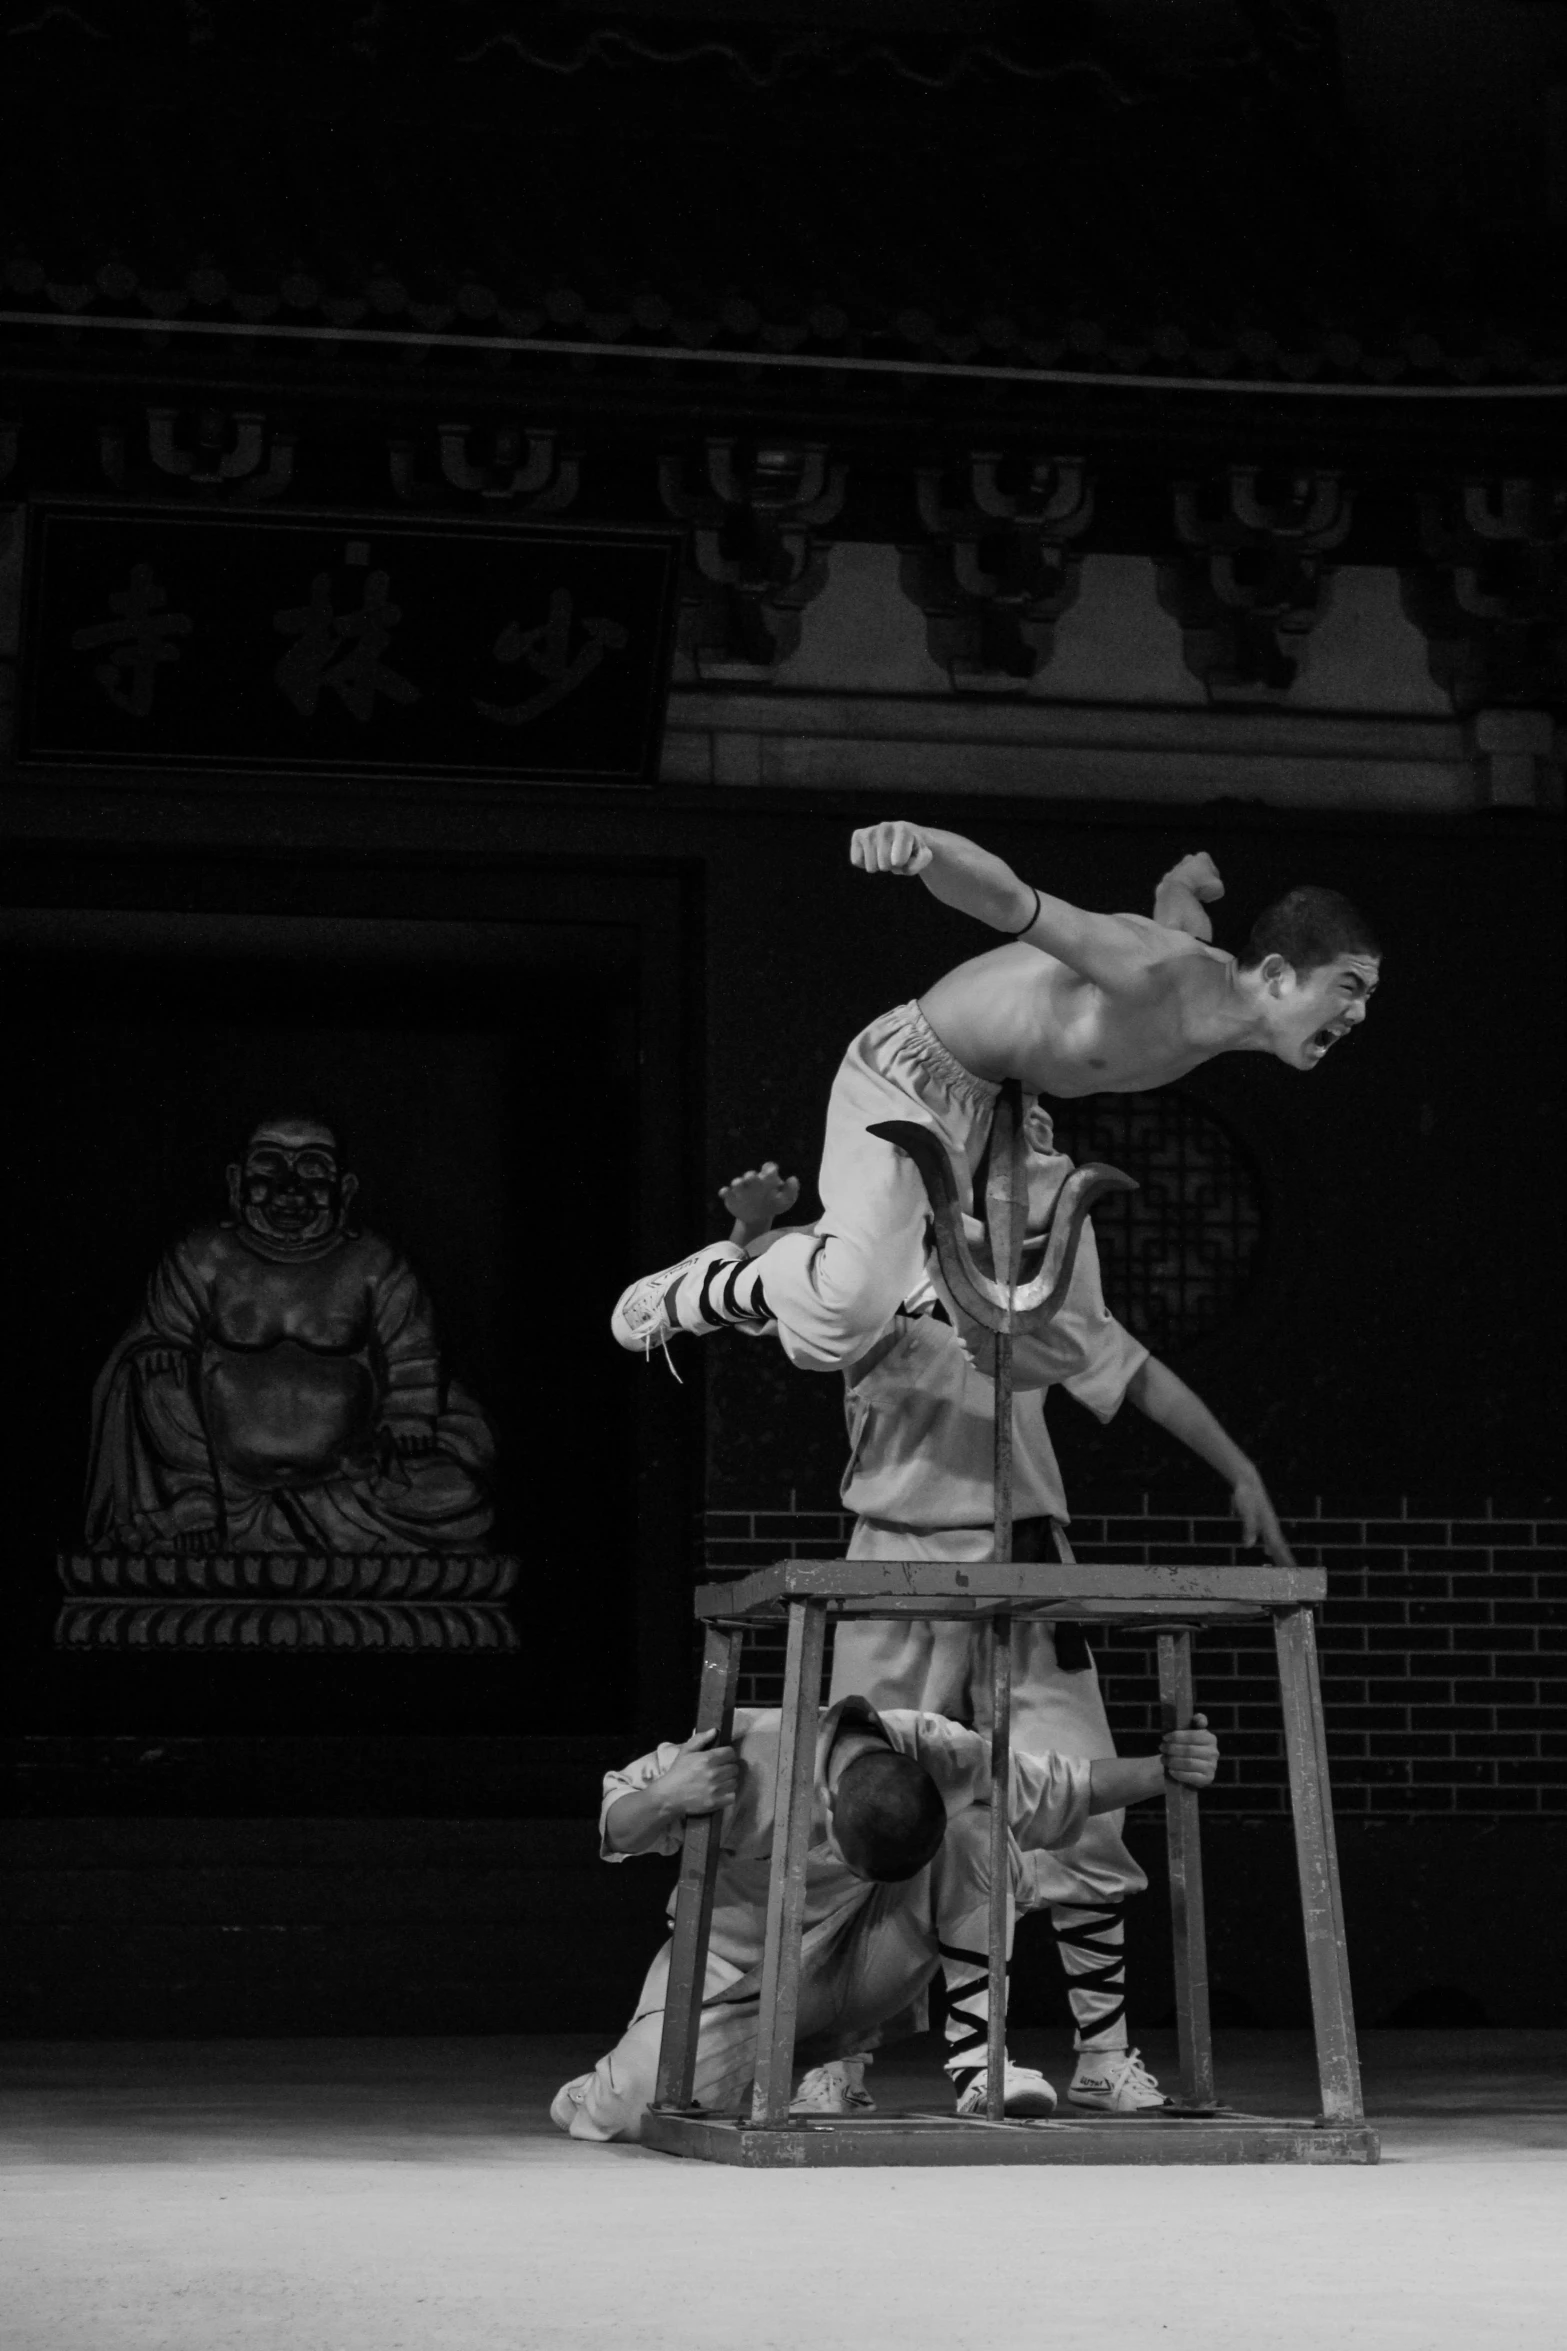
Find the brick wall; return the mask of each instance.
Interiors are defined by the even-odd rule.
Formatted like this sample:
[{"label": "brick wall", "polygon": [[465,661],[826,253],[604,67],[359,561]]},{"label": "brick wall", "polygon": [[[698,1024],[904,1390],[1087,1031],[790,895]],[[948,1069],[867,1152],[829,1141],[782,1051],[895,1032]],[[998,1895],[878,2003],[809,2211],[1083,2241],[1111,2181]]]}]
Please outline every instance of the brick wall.
[{"label": "brick wall", "polygon": [[[1488,1502],[1466,1513],[1427,1511],[1405,1500],[1354,1507],[1319,1500],[1285,1520],[1300,1564],[1326,1566],[1331,1587],[1318,1632],[1336,1810],[1358,1816],[1567,1814],[1567,1529],[1558,1515],[1500,1515]],[[1285,1772],[1269,1627],[1237,1625],[1200,1635],[1196,1658],[1199,1702],[1219,1736],[1227,1757],[1209,1805],[1235,1814],[1274,1815],[1287,1807]],[[1078,1512],[1071,1533],[1080,1559],[1131,1563],[1238,1562],[1234,1521],[1177,1512],[1144,1496],[1136,1515]],[[737,1574],[785,1556],[842,1556],[852,1521],[840,1511],[803,1509],[792,1498],[787,1509],[712,1512],[706,1524],[709,1573]],[[1093,1636],[1109,1714],[1117,1739],[1133,1752],[1156,1736],[1157,1690],[1152,1638],[1110,1629]],[[777,1703],[781,1681],[783,1634],[768,1632],[748,1642],[741,1689],[746,1704]]]}]

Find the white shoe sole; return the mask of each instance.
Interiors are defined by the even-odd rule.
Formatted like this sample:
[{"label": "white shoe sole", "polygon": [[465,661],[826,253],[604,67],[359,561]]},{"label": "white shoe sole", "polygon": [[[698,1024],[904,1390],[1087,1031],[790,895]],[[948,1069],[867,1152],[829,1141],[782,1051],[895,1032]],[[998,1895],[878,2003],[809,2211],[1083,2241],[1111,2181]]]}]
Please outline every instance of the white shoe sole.
[{"label": "white shoe sole", "polygon": [[[1055,2112],[1057,2103],[1054,2091],[1047,2083],[1038,2087],[1017,2090],[1005,2100],[1004,2112],[1008,2119],[1046,2119]],[[984,2117],[987,2112],[987,2098],[982,2090],[976,2098],[967,2093],[955,2110],[960,2117]]]},{"label": "white shoe sole", "polygon": [[1165,2110],[1174,2102],[1162,2096],[1151,2101],[1119,2100],[1106,2096],[1086,2095],[1067,2089],[1067,2103],[1083,2111],[1125,2114],[1152,2114]]},{"label": "white shoe sole", "polygon": [[[658,1272],[635,1281],[622,1294],[611,1315],[611,1331],[618,1344],[627,1351],[643,1354],[667,1345],[674,1334],[686,1328],[675,1320],[669,1304],[678,1285],[698,1265],[713,1262],[738,1262],[745,1254],[737,1245],[713,1244]],[[704,1328],[690,1335],[707,1335]]]}]

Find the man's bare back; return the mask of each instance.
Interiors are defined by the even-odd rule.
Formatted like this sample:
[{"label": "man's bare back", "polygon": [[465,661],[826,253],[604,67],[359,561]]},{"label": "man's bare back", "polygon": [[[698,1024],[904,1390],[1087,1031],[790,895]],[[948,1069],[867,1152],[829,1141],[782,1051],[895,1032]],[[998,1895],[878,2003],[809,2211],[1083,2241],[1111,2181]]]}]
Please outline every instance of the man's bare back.
[{"label": "man's bare back", "polygon": [[1302,1070],[1314,1067],[1335,1041],[1361,1022],[1379,970],[1376,954],[1357,949],[1299,971],[1276,953],[1247,968],[1192,933],[1202,919],[1196,899],[1218,897],[1223,887],[1207,857],[1187,859],[1173,876],[1195,879],[1194,922],[1182,927],[1136,915],[1087,913],[1023,883],[1003,861],[958,836],[896,820],[855,833],[850,858],[866,872],[920,877],[940,900],[1014,935],[1011,941],[954,969],[921,996],[920,1012],[947,1050],[975,1076],[994,1081],[1015,1078],[1029,1089],[1066,1099],[1097,1092],[1142,1092],[1175,1081],[1204,1062],[1228,1051],[1265,1051]]}]

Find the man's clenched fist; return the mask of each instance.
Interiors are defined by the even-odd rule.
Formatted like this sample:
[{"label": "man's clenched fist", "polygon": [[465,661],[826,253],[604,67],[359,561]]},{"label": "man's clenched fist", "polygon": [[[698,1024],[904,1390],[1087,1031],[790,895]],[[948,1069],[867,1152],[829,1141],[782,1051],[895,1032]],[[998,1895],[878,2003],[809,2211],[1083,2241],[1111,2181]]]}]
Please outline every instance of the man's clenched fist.
[{"label": "man's clenched fist", "polygon": [[1205,1715],[1196,1714],[1189,1729],[1168,1731],[1161,1741],[1160,1756],[1166,1778],[1185,1786],[1200,1788],[1211,1784],[1216,1775],[1219,1753],[1217,1740],[1207,1727]]},{"label": "man's clenched fist", "polygon": [[851,841],[851,864],[869,873],[889,873],[908,879],[919,875],[932,861],[934,849],[921,828],[904,820],[892,820],[856,830]]}]

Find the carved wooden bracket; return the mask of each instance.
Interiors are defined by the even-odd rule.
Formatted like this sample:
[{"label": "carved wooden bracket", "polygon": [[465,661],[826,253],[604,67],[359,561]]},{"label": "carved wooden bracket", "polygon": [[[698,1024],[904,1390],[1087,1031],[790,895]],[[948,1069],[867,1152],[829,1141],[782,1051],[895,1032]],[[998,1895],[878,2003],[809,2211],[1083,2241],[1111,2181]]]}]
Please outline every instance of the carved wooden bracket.
[{"label": "carved wooden bracket", "polygon": [[1174,524],[1182,550],[1158,564],[1158,599],[1181,626],[1185,662],[1213,699],[1289,691],[1298,674],[1307,636],[1326,608],[1331,580],[1328,554],[1346,538],[1352,519],[1352,494],[1336,472],[1312,472],[1271,480],[1255,465],[1237,465],[1217,482],[1176,481],[1173,490]]},{"label": "carved wooden bracket", "polygon": [[701,460],[666,455],[659,462],[659,488],[666,512],[691,526],[688,560],[682,581],[680,643],[704,678],[767,679],[799,644],[802,611],[826,583],[827,557],[812,534],[842,511],[848,469],[831,461],[824,444],[744,447],[728,438],[708,440]]},{"label": "carved wooden bracket", "polygon": [[580,460],[576,453],[562,450],[555,430],[512,425],[478,429],[465,422],[450,422],[437,427],[440,481],[422,479],[418,467],[418,442],[409,436],[387,441],[392,486],[396,495],[406,503],[427,504],[440,500],[447,491],[455,491],[529,515],[559,514],[573,505],[580,486]]},{"label": "carved wooden bracket", "polygon": [[1403,607],[1427,639],[1430,672],[1462,715],[1493,706],[1558,706],[1567,701],[1567,483],[1512,479],[1468,482],[1453,491],[1425,495],[1419,502],[1419,533],[1423,560],[1401,571]]},{"label": "carved wooden bracket", "polygon": [[1421,497],[1418,510],[1422,560],[1400,571],[1403,606],[1427,640],[1430,673],[1466,719],[1483,798],[1493,805],[1560,804],[1561,772],[1555,747],[1558,716],[1567,712],[1567,482],[1516,478],[1472,481]]},{"label": "carved wooden bracket", "polygon": [[208,407],[195,412],[151,405],[145,411],[145,463],[139,448],[133,455],[131,429],[120,419],[99,426],[99,456],[103,474],[114,489],[141,494],[162,492],[170,479],[200,494],[260,502],[283,495],[292,481],[296,433],[274,422],[269,433],[265,414]]},{"label": "carved wooden bracket", "polygon": [[903,590],[926,616],[928,650],[959,691],[1023,691],[1052,655],[1055,626],[1077,596],[1082,554],[1075,546],[1093,518],[1093,490],[1081,459],[1041,457],[1010,462],[996,452],[974,452],[962,469],[962,489],[951,497],[952,473],[937,464],[918,469],[915,498],[928,538],[901,551],[900,577]]}]

